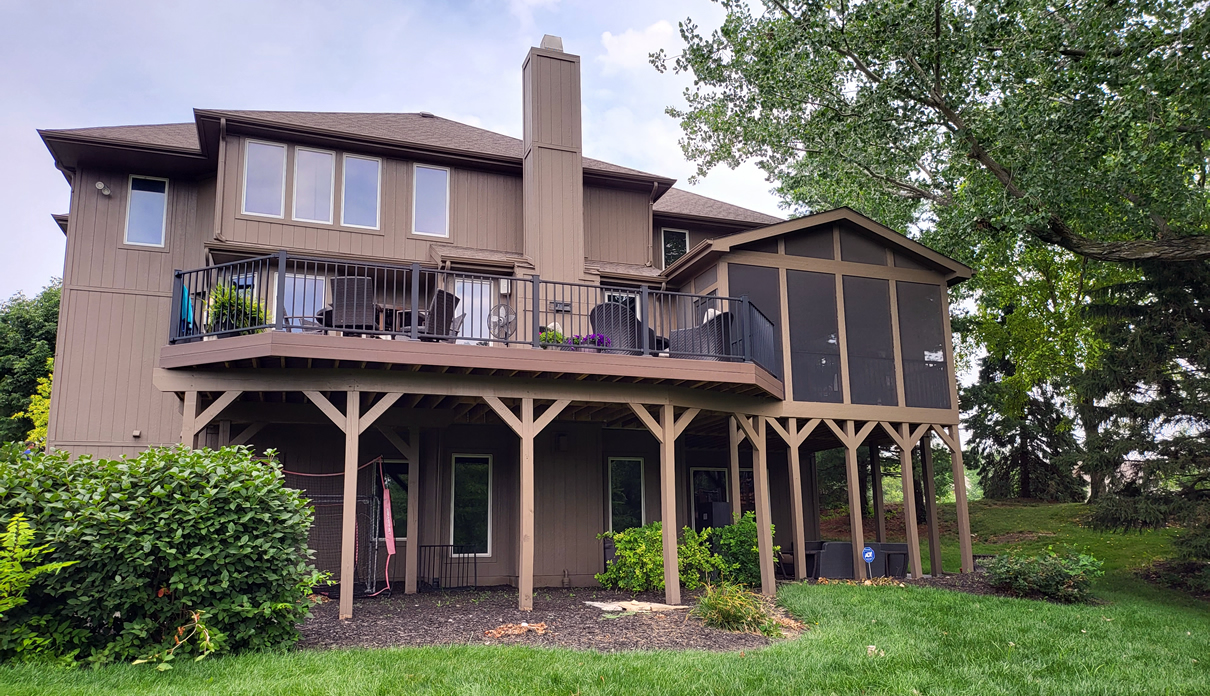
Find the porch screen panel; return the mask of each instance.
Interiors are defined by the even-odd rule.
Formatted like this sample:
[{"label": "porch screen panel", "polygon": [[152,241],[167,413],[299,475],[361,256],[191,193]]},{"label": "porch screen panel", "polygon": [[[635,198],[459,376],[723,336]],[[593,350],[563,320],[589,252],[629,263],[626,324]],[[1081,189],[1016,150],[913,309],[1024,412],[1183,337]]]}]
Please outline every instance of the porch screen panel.
[{"label": "porch screen panel", "polygon": [[782,365],[783,357],[782,344],[780,336],[780,273],[778,268],[729,263],[728,267],[729,295],[735,297],[748,296],[750,302],[758,308],[772,323],[774,331],[775,362],[777,366]]},{"label": "porch screen panel", "polygon": [[642,526],[644,521],[643,460],[636,458],[614,458],[609,461],[610,470],[611,522],[611,531],[618,532]]},{"label": "porch screen panel", "polygon": [[905,405],[911,407],[939,408],[946,409],[951,407],[951,386],[947,366],[942,308],[941,286],[936,285],[897,281],[896,287],[905,388]]},{"label": "porch screen panel", "polygon": [[888,280],[844,275],[843,282],[846,332],[851,402],[855,404],[874,405],[898,405]]},{"label": "porch screen panel", "polygon": [[452,545],[465,547],[457,552],[490,555],[491,471],[491,458],[486,456],[455,455],[453,463],[451,540]]},{"label": "porch screen panel", "polygon": [[785,237],[785,253],[789,255],[832,260],[834,256],[834,247],[832,229],[830,225],[805,230]]},{"label": "porch screen panel", "polygon": [[840,240],[841,256],[843,261],[885,266],[887,262],[886,248],[865,233],[857,231],[846,226],[842,226],[840,230]]},{"label": "porch screen panel", "polygon": [[840,356],[835,278],[833,274],[792,270],[787,270],[787,287],[792,375],[792,398],[797,401],[840,403],[843,399],[841,387]]}]

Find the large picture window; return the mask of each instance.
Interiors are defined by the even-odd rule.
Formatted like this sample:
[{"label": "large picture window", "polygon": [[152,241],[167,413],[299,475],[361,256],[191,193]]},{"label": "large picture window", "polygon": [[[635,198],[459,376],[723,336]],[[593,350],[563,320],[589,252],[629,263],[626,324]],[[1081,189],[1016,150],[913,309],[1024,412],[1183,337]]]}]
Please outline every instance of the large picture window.
[{"label": "large picture window", "polygon": [[643,473],[643,460],[639,458],[610,458],[609,463],[610,505],[610,531],[619,532],[645,524],[645,489]]},{"label": "large picture window", "polygon": [[449,237],[449,170],[445,168],[421,165],[416,165],[414,169],[413,232],[419,235],[442,237]]},{"label": "large picture window", "polygon": [[167,192],[168,180],[159,178],[131,176],[124,243],[133,245],[163,247],[165,242]]},{"label": "large picture window", "polygon": [[451,482],[451,542],[456,548],[457,555],[491,556],[491,514],[492,460],[491,455],[453,455]]},{"label": "large picture window", "polygon": [[843,283],[846,335],[851,402],[855,404],[898,406],[896,372],[894,355],[888,280],[844,275]]},{"label": "large picture window", "polygon": [[329,224],[332,220],[332,210],[335,168],[335,153],[331,152],[300,147],[295,149],[293,216],[296,220]]},{"label": "large picture window", "polygon": [[951,385],[947,367],[941,287],[937,285],[897,281],[896,286],[905,389],[905,405],[911,407],[939,408],[946,409],[951,407]]},{"label": "large picture window", "polygon": [[242,212],[246,214],[280,218],[284,216],[284,207],[287,149],[285,145],[250,140],[246,143],[244,175],[243,205]]},{"label": "large picture window", "polygon": [[346,154],[343,159],[342,202],[342,225],[372,229],[379,229],[379,198],[381,174],[381,163],[380,159]]}]

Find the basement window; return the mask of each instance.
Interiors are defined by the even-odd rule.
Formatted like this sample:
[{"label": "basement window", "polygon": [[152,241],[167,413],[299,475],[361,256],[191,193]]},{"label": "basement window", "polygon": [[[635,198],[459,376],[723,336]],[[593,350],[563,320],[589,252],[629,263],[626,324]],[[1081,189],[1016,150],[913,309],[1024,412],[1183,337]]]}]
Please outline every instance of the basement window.
[{"label": "basement window", "polygon": [[159,178],[131,176],[127,212],[126,227],[124,240],[126,244],[144,246],[163,247],[165,243],[166,205],[168,180]]},{"label": "basement window", "polygon": [[666,228],[662,230],[662,242],[664,266],[665,269],[686,254],[688,249],[688,232],[684,230],[668,229]]},{"label": "basement window", "polygon": [[380,199],[381,159],[345,154],[343,163],[342,210],[342,225],[370,229],[379,229],[379,207]]},{"label": "basement window", "polygon": [[246,214],[280,218],[284,217],[284,206],[286,171],[286,155],[287,149],[285,145],[249,140],[246,145],[244,173],[243,205],[242,212]]},{"label": "basement window", "polygon": [[450,169],[417,164],[414,169],[413,228],[413,233],[419,235],[449,238],[449,179]]},{"label": "basement window", "polygon": [[620,532],[633,528],[642,526],[645,522],[645,489],[643,477],[643,458],[609,458],[610,507],[610,529],[614,532]]},{"label": "basement window", "polygon": [[451,543],[456,546],[454,556],[491,556],[491,517],[492,457],[488,455],[453,455],[451,479]]}]

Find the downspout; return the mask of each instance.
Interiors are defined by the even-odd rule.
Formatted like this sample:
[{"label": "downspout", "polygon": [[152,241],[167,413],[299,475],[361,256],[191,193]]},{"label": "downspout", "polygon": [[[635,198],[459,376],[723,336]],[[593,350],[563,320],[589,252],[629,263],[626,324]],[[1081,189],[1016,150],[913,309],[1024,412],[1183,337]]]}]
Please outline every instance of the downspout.
[{"label": "downspout", "polygon": [[222,234],[222,224],[224,211],[225,189],[226,151],[226,117],[220,117],[218,168],[216,175],[216,195],[213,238],[218,241],[226,241]]}]

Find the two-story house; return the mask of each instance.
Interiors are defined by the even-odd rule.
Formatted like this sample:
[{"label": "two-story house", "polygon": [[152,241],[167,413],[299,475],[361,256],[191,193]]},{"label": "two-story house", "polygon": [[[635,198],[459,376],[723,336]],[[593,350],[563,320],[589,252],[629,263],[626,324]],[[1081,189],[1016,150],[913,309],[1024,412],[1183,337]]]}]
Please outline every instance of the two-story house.
[{"label": "two-story house", "polygon": [[[850,504],[852,576],[865,577],[859,479],[868,448],[896,447],[911,491],[914,447],[933,433],[953,449],[954,480],[964,481],[946,287],[970,277],[970,269],[849,209],[783,220],[681,190],[670,179],[582,156],[580,59],[546,36],[523,63],[524,138],[519,140],[422,113],[314,113],[197,109],[192,123],[40,131],[72,191],[70,212],[56,217],[68,238],[48,446],[81,454],[115,457],[166,444],[269,447],[315,505],[318,563],[339,578],[341,616],[350,616],[355,589],[386,572],[411,592],[428,583],[449,585],[470,571],[479,585],[514,584],[523,610],[531,607],[534,586],[590,585],[609,551],[597,534],[663,519],[666,599],[678,603],[676,529],[729,522],[730,513],[753,508],[761,530],[763,592],[774,592],[774,541],[792,556],[797,578],[807,574],[808,542],[819,538],[818,490],[813,452],[844,447]],[[956,493],[963,569],[973,567],[964,488]],[[905,497],[911,573],[921,572],[912,495]]]}]

